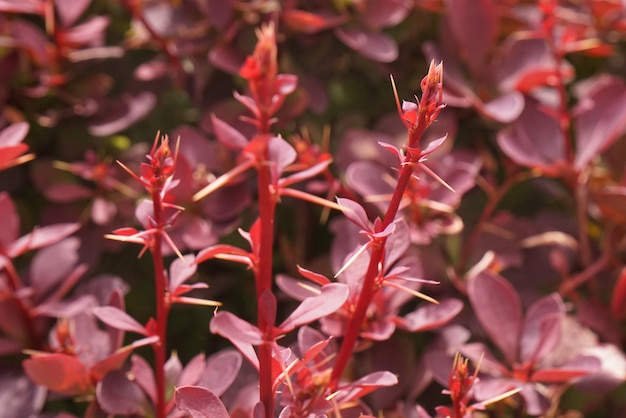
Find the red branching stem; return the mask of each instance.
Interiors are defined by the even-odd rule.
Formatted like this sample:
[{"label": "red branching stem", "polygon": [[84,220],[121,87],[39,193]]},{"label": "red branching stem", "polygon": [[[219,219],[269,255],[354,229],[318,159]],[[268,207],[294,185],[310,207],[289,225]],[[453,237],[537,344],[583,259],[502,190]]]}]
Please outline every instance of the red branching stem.
[{"label": "red branching stem", "polygon": [[178,87],[182,87],[184,81],[183,78],[185,71],[184,72],[182,61],[175,49],[174,44],[161,36],[155,30],[145,18],[141,11],[141,3],[136,1],[124,0],[123,5],[130,11],[134,18],[138,19],[145,28],[152,38],[164,52],[169,60],[177,71],[176,72],[176,76],[174,80],[177,84]]},{"label": "red branching stem", "polygon": [[160,232],[164,230],[163,214],[163,210],[161,198],[161,187],[157,187],[152,191],[153,211],[155,224],[155,228],[158,232],[154,234],[153,244],[151,250],[153,262],[155,282],[156,313],[157,331],[159,339],[153,346],[155,358],[155,374],[157,390],[156,418],[166,418],[165,382],[165,374],[164,369],[166,361],[166,348],[167,322],[169,307],[167,302],[166,287],[166,280],[164,274],[164,267],[162,249],[162,238]]},{"label": "red branching stem", "polygon": [[488,195],[488,200],[482,211],[480,216],[468,238],[464,243],[457,269],[458,274],[463,274],[464,270],[468,267],[467,264],[472,251],[475,247],[476,242],[502,199],[511,189],[515,185],[533,177],[536,174],[532,172],[520,172],[510,176],[499,186],[495,190],[489,186],[490,188],[486,190]]},{"label": "red branching stem", "polygon": [[[570,131],[572,120],[572,114],[569,108],[568,95],[562,73],[561,66],[565,59],[565,51],[558,45],[558,41],[555,37],[556,9],[558,5],[558,0],[549,0],[543,5],[545,13],[543,27],[545,39],[552,54],[555,64],[555,81],[554,85],[559,95],[558,117],[565,148],[567,163],[574,173],[578,171],[573,169],[575,160],[575,152]],[[586,211],[587,210],[586,173],[577,173],[572,185],[575,196],[578,226],[579,240],[580,244],[579,249],[582,264],[588,267],[591,263],[591,247],[587,231],[588,223]]]},{"label": "red branching stem", "polygon": [[570,295],[576,288],[589,281],[606,268],[608,267],[612,260],[611,252],[605,250],[598,259],[578,274],[563,282],[559,288],[558,293],[563,296]]}]

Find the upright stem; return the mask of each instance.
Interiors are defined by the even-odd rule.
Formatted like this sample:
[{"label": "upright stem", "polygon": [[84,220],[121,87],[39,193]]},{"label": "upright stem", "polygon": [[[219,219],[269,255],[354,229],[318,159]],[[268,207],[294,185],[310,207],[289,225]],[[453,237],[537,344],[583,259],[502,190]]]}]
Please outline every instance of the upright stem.
[{"label": "upright stem", "polygon": [[[164,274],[164,268],[162,250],[161,251],[162,239],[160,232],[154,235],[153,247],[151,249],[152,254],[155,282],[156,312],[157,331],[159,339],[153,346],[155,358],[155,369],[157,400],[156,411],[156,418],[166,418],[165,382],[165,374],[164,370],[166,359],[166,346],[167,322],[169,307],[166,300],[166,280]],[[153,213],[157,231],[162,231],[164,227],[162,213],[161,189],[152,191]]]},{"label": "upright stem", "polygon": [[[379,268],[384,256],[384,249],[387,237],[381,237],[374,240],[368,266],[354,312],[349,320],[343,340],[332,371],[330,382],[331,391],[336,389],[342,374],[350,359],[367,313],[368,308],[380,285],[376,283],[376,279],[379,275]],[[412,159],[417,158],[414,154],[408,153],[405,159],[405,163],[402,167],[394,192],[384,217],[381,230],[387,227],[395,220],[401,201],[414,170],[413,163],[417,162]],[[426,127],[425,121],[421,121],[414,130],[410,131],[409,146],[415,146],[419,141]]]},{"label": "upright stem", "polygon": [[261,164],[257,169],[257,179],[259,194],[259,214],[261,233],[258,267],[256,275],[257,305],[258,326],[267,340],[259,348],[260,399],[265,408],[265,417],[273,417],[274,401],[271,367],[272,361],[272,332],[275,324],[268,321],[268,315],[262,311],[264,307],[260,302],[261,296],[267,291],[272,292],[272,272],[275,208],[276,202],[271,189],[271,174],[269,165]]}]

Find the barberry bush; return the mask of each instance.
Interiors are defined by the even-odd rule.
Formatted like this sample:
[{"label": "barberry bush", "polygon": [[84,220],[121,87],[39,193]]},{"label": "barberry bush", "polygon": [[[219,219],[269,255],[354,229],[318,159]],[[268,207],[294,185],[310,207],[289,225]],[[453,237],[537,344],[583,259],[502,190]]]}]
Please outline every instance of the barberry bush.
[{"label": "barberry bush", "polygon": [[626,409],[626,3],[611,0],[0,0],[0,418],[143,417],[330,418],[625,417]]}]

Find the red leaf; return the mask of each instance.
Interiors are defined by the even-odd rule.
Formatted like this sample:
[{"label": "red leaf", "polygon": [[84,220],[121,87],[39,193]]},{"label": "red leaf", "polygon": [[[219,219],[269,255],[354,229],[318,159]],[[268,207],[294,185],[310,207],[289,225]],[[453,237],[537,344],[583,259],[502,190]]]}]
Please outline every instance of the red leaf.
[{"label": "red leaf", "polygon": [[192,418],[230,418],[228,413],[225,407],[218,397],[208,389],[196,386],[184,386],[176,389],[175,395],[176,401],[176,405],[182,410],[190,414]]},{"label": "red leaf", "polygon": [[511,37],[511,40],[502,44],[503,57],[498,68],[501,75],[500,87],[505,91],[516,90],[524,93],[539,87],[552,85],[555,77],[563,77],[566,82],[574,75],[573,67],[567,61],[562,60],[560,69],[558,69],[551,51],[543,39]]},{"label": "red leaf", "polygon": [[398,382],[397,376],[388,371],[381,371],[377,372],[371,373],[347,385],[349,387],[344,389],[345,393],[340,394],[336,399],[338,404],[348,403],[350,401],[358,399],[379,388],[383,387],[396,385]]},{"label": "red leaf", "polygon": [[80,360],[73,356],[57,353],[59,354],[49,354],[33,357],[23,361],[23,368],[30,379],[37,384],[44,386],[51,390],[65,395],[72,396],[87,394],[92,388],[87,369]]},{"label": "red leaf", "polygon": [[514,363],[517,359],[518,346],[522,325],[522,314],[521,303],[515,290],[511,284],[503,278],[492,273],[485,271],[469,278],[467,291],[469,298],[476,315],[479,321],[491,339],[500,349],[510,364]]},{"label": "red leaf", "polygon": [[614,317],[619,320],[626,319],[626,268],[623,268],[618,278],[613,291],[611,299],[611,311]]},{"label": "red leaf", "polygon": [[330,281],[327,277],[323,275],[304,268],[300,266],[298,266],[298,272],[304,277],[322,286],[330,283]]},{"label": "red leaf", "polygon": [[286,9],[281,14],[281,18],[290,30],[307,34],[314,34],[340,23],[343,18],[337,16],[327,17],[301,10],[293,9]]},{"label": "red leaf", "polygon": [[97,382],[101,380],[110,372],[114,370],[120,369],[124,364],[131,352],[131,349],[126,348],[117,351],[110,356],[100,361],[93,366],[90,371],[90,374],[93,380]]},{"label": "red leaf", "polygon": [[16,240],[19,234],[20,222],[14,203],[9,194],[5,192],[0,192],[0,217],[3,225],[0,229],[0,248],[7,248]]},{"label": "red leaf", "polygon": [[575,378],[584,376],[589,375],[593,371],[582,369],[575,369],[557,368],[552,369],[545,369],[539,370],[533,373],[531,377],[531,381],[546,383],[562,383]]},{"label": "red leaf", "polygon": [[130,332],[134,332],[146,336],[148,335],[147,331],[140,323],[123,311],[115,307],[109,306],[97,307],[92,310],[93,314],[104,323],[114,328]]},{"label": "red leaf", "polygon": [[196,258],[196,264],[215,258],[223,259],[227,259],[231,261],[236,261],[252,266],[252,254],[246,251],[234,246],[226,244],[219,244],[207,248],[199,252]]}]

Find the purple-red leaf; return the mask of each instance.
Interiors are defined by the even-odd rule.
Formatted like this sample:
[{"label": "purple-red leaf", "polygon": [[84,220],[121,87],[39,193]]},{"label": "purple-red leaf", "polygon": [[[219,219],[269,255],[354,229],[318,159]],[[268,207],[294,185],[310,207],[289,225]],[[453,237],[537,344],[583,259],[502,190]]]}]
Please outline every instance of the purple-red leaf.
[{"label": "purple-red leaf", "polygon": [[147,331],[142,325],[124,311],[112,306],[107,306],[103,307],[97,307],[92,310],[93,314],[104,323],[114,328],[130,332],[134,332],[142,335],[147,336]]},{"label": "purple-red leaf", "polygon": [[334,312],[340,308],[348,297],[349,290],[347,285],[340,283],[332,283],[321,287],[321,293],[317,296],[311,297],[304,300],[279,327],[281,332],[287,333],[295,328],[309,323]]},{"label": "purple-red leaf", "polygon": [[276,277],[276,284],[283,292],[293,299],[301,301],[307,298],[316,296],[319,292],[320,287],[316,284],[307,283],[307,281],[295,278],[282,274],[278,274]]},{"label": "purple-red leaf", "polygon": [[147,403],[143,392],[138,385],[130,381],[123,372],[115,370],[106,375],[104,379],[98,383],[96,390],[97,399],[99,404],[103,410],[111,414],[146,416],[148,411],[145,410]]},{"label": "purple-red leaf", "polygon": [[402,328],[410,332],[420,332],[436,328],[445,324],[454,318],[463,308],[463,304],[460,300],[454,299],[445,299],[436,304],[429,304],[421,306],[414,311],[402,318],[397,318],[396,323]]},{"label": "purple-red leaf", "polygon": [[247,138],[241,133],[230,125],[225,122],[214,115],[211,115],[211,119],[216,137],[226,148],[236,151],[243,149],[248,143]]},{"label": "purple-red leaf", "polygon": [[510,123],[519,117],[524,108],[525,101],[523,95],[517,91],[513,91],[499,96],[489,102],[479,105],[478,110],[486,116],[501,123]]},{"label": "purple-red leaf", "polygon": [[218,334],[232,341],[239,341],[253,345],[258,345],[263,342],[262,333],[258,328],[230,313],[231,312],[222,311],[217,313],[210,323],[210,329],[212,333]]},{"label": "purple-red leaf", "polygon": [[337,198],[337,203],[341,206],[345,208],[343,211],[344,215],[352,222],[356,225],[360,227],[364,231],[370,231],[369,221],[366,213],[362,206],[355,202],[349,199],[343,198]]},{"label": "purple-red leaf", "polygon": [[447,17],[449,21],[451,31],[459,47],[460,51],[469,51],[464,56],[468,63],[471,70],[476,74],[480,70],[486,56],[489,51],[492,47],[498,35],[498,15],[493,0],[447,0]]},{"label": "purple-red leaf", "polygon": [[191,418],[230,418],[228,413],[225,407],[217,395],[205,388],[196,386],[184,386],[176,389],[175,396],[178,408],[190,414]]},{"label": "purple-red leaf", "polygon": [[555,165],[564,164],[565,160],[564,140],[559,123],[555,118],[540,110],[540,104],[533,100],[527,100],[522,113],[509,127],[499,132],[497,138],[498,144],[504,153],[517,163],[524,166],[542,169],[551,174]]},{"label": "purple-red leaf", "polygon": [[97,117],[90,121],[88,128],[90,134],[97,136],[108,136],[120,132],[146,116],[155,107],[157,99],[155,95],[150,92],[141,92],[134,95],[124,93],[121,97],[108,99],[99,104],[99,112]]},{"label": "purple-red leaf", "polygon": [[268,159],[272,164],[272,169],[275,181],[279,178],[287,167],[294,162],[297,157],[297,151],[286,141],[280,137],[274,136],[269,139],[268,144]]},{"label": "purple-red leaf", "polygon": [[182,258],[184,259],[177,258],[173,261],[170,267],[169,288],[171,293],[175,293],[176,289],[192,276],[196,273],[197,268],[197,264],[194,259],[194,255],[187,255]]},{"label": "purple-red leaf", "polygon": [[234,381],[242,365],[242,356],[239,352],[232,350],[225,350],[211,356],[206,363],[206,367],[203,374],[197,383],[197,386],[201,386],[210,390],[218,396],[222,395]]},{"label": "purple-red leaf", "polygon": [[591,92],[579,102],[580,111],[577,113],[574,124],[575,128],[577,149],[576,148],[575,168],[582,171],[592,158],[605,150],[626,131],[626,85],[618,78],[607,77],[598,81]]},{"label": "purple-red leaf", "polygon": [[411,1],[405,0],[370,0],[364,3],[365,8],[362,13],[361,17],[362,21],[372,28],[379,29],[396,25],[405,19],[412,7]]},{"label": "purple-red leaf", "polygon": [[29,124],[26,122],[20,122],[11,125],[7,127],[0,131],[0,147],[7,147],[13,145],[17,145],[23,141],[27,134],[29,130]]},{"label": "purple-red leaf", "polygon": [[68,27],[74,24],[91,4],[92,0],[55,0],[54,3],[60,20],[63,27]]},{"label": "purple-red leaf", "polygon": [[370,30],[362,28],[336,28],[335,33],[340,41],[366,58],[376,61],[386,63],[391,62],[396,60],[398,56],[398,47],[394,39],[382,32]]},{"label": "purple-red leaf", "polygon": [[131,371],[134,377],[134,381],[149,397],[154,402],[156,402],[156,383],[153,369],[147,361],[138,355],[134,355],[131,359]]},{"label": "purple-red leaf", "polygon": [[565,314],[565,307],[561,298],[558,294],[552,294],[538,300],[529,307],[526,314],[521,336],[520,345],[520,360],[524,362],[528,361],[534,363],[540,360],[556,347],[561,337],[562,322]]},{"label": "purple-red leaf", "polygon": [[517,359],[518,344],[522,327],[522,312],[520,300],[513,286],[503,278],[492,273],[485,271],[469,278],[467,290],[470,302],[479,321],[491,339],[500,349],[510,364],[514,363]]},{"label": "purple-red leaf", "polygon": [[21,237],[12,244],[8,252],[9,256],[14,258],[22,254],[27,251],[36,249],[50,245],[74,233],[80,228],[80,224],[76,223],[61,223],[42,227],[35,229],[32,232]]}]

